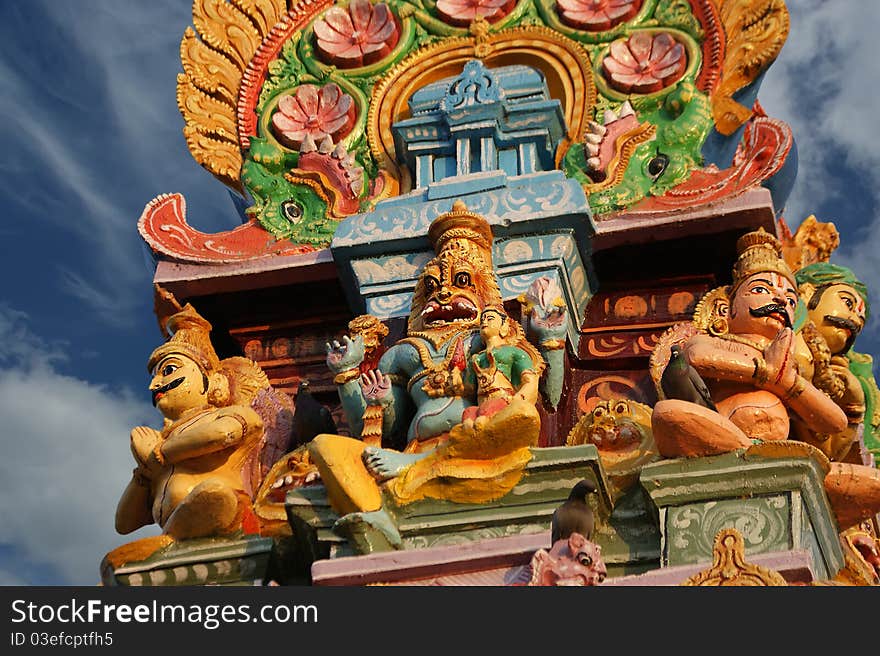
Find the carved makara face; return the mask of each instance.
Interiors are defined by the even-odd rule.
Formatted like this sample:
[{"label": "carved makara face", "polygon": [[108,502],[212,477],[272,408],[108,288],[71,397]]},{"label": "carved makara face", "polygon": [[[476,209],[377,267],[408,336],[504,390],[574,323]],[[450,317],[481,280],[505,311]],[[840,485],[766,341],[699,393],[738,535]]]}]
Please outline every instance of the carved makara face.
[{"label": "carved makara face", "polygon": [[851,286],[844,284],[834,284],[820,290],[817,302],[808,298],[808,315],[826,341],[833,355],[847,352],[865,325],[866,311],[864,300]]},{"label": "carved makara face", "polygon": [[155,366],[150,387],[153,403],[165,417],[174,420],[190,409],[203,407],[208,404],[208,382],[202,371],[194,361],[184,355],[172,353],[161,359]]},{"label": "carved makara face", "polygon": [[533,572],[533,584],[548,586],[592,586],[601,584],[607,576],[607,569],[602,559],[601,548],[578,533],[572,533],[568,539],[559,540],[554,544],[549,552],[537,552],[532,562]]},{"label": "carved makara face", "polygon": [[625,400],[618,400],[602,401],[598,402],[591,414],[592,421],[587,430],[587,440],[601,450],[606,451],[617,451],[632,448],[640,443],[643,438],[643,432],[634,419],[629,403]]},{"label": "carved makara face", "polygon": [[794,286],[786,277],[774,272],[760,272],[751,275],[740,284],[730,301],[730,310],[728,324],[730,333],[758,335],[771,340],[782,330],[787,327],[792,327],[798,299],[797,292]]}]

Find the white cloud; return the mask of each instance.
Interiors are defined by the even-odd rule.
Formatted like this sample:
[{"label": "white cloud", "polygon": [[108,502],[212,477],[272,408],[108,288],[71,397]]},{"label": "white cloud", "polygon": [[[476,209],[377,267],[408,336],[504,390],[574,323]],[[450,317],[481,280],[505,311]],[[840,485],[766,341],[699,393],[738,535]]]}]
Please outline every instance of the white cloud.
[{"label": "white cloud", "polygon": [[[128,445],[130,428],[139,424],[157,424],[157,411],[125,389],[111,389],[59,373],[59,363],[64,359],[58,345],[48,345],[30,331],[24,314],[0,305],[0,344],[8,346],[0,351],[0,414],[3,418],[4,457],[0,461],[0,524],[3,528],[2,542],[34,566],[44,566],[65,577],[56,584],[93,585],[99,581],[99,562],[106,552],[133,538],[114,533],[115,505],[129,479],[133,464]],[[8,559],[0,562],[0,585],[28,583],[21,571],[10,571]],[[157,533],[156,528],[140,530],[134,537]]]},{"label": "white cloud", "polygon": [[869,54],[876,49],[877,32],[880,27],[880,3],[829,2],[825,0],[800,0],[788,3],[791,19],[791,31],[782,52],[768,72],[760,93],[761,102],[770,115],[783,119],[791,125],[798,145],[801,164],[791,220],[796,225],[828,194],[844,192],[821,183],[826,172],[846,165],[875,180],[880,179],[880,148],[871,136],[875,130],[875,110],[880,104],[880,61]]},{"label": "white cloud", "polygon": [[[880,204],[880,142],[876,137],[876,117],[880,102],[880,60],[875,56],[880,25],[880,3],[815,0],[799,0],[787,3],[791,17],[790,35],[779,57],[769,70],[760,91],[760,100],[769,115],[782,119],[792,127],[798,148],[799,162],[798,178],[785,212],[787,221],[793,229],[808,215],[816,213],[820,220],[834,222],[841,232],[841,245],[832,258],[832,262],[851,267],[868,286],[876,308],[880,303],[880,218],[873,213]],[[842,216],[833,212],[852,210],[855,182],[871,196],[857,204],[871,213],[865,216]],[[880,313],[875,311],[870,331],[880,330]]]}]

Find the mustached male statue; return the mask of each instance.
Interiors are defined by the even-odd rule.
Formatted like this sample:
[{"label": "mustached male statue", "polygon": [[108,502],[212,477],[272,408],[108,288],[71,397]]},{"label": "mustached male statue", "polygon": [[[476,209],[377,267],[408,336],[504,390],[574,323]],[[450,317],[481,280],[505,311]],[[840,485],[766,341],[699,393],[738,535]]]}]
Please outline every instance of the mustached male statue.
[{"label": "mustached male statue", "polygon": [[[665,398],[654,405],[652,427],[658,450],[665,457],[677,458],[715,455],[738,449],[764,448],[765,443],[783,444],[782,448],[811,449],[824,464],[826,491],[842,530],[880,511],[880,478],[876,469],[856,464],[828,461],[820,451],[796,439],[792,424],[815,435],[839,434],[848,428],[848,416],[829,394],[815,386],[811,374],[798,366],[798,344],[793,327],[799,297],[795,277],[782,257],[782,247],[776,238],[760,229],[743,235],[737,242],[738,259],[733,267],[733,285],[708,292],[696,309],[691,335],[681,341],[681,353],[689,366],[703,378],[716,410],[681,398]],[[668,358],[669,344],[662,338],[652,357],[652,367]]]}]

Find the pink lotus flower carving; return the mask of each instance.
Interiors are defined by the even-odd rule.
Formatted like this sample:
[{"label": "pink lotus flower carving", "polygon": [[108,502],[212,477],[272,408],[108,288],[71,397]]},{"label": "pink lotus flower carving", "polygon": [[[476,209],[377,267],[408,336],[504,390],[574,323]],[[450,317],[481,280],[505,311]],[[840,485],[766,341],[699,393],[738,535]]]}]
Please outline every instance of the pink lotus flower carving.
[{"label": "pink lotus flower carving", "polygon": [[565,24],[577,29],[594,32],[608,30],[636,15],[642,6],[642,0],[557,0],[556,9]]},{"label": "pink lotus flower carving", "polygon": [[516,6],[516,0],[438,0],[436,7],[438,14],[443,21],[452,25],[466,27],[479,17],[490,23],[494,23],[506,16]]},{"label": "pink lotus flower carving", "polygon": [[335,6],[331,8],[314,24],[313,29],[316,39],[316,47],[320,57],[324,62],[343,68],[351,68],[367,65],[380,60],[391,52],[399,40],[399,28],[389,7],[384,3],[371,4],[369,0],[351,0],[347,8]]},{"label": "pink lotus flower carving", "polygon": [[350,132],[356,121],[356,110],[352,97],[342,92],[336,84],[330,83],[320,88],[309,83],[298,87],[294,93],[283,96],[279,101],[271,120],[272,128],[280,140],[288,146],[298,149],[307,136],[317,143],[329,136],[335,143]]},{"label": "pink lotus flower carving", "polygon": [[660,90],[676,81],[685,71],[687,64],[687,55],[683,45],[667,33],[653,33],[640,31],[631,35],[629,39],[623,38],[613,42],[602,64],[604,75],[613,88],[625,93],[650,93]]}]

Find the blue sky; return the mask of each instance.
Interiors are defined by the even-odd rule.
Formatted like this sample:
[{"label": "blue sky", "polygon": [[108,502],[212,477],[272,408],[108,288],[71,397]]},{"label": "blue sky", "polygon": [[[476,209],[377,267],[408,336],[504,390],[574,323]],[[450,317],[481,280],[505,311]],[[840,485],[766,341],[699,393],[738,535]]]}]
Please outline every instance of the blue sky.
[{"label": "blue sky", "polygon": [[[196,164],[186,149],[175,98],[179,40],[191,17],[188,0],[7,0],[0,4],[0,130],[4,144],[0,184],[3,200],[0,312],[0,439],[6,454],[0,463],[0,584],[95,584],[102,554],[127,540],[113,530],[114,507],[134,465],[128,450],[128,433],[135,424],[160,425],[158,413],[149,405],[145,362],[160,338],[152,310],[152,268],[135,226],[145,204],[160,193],[184,192],[192,225],[209,232],[234,227],[238,217],[224,187]],[[810,213],[838,225],[843,244],[831,261],[850,266],[871,286],[875,317],[855,348],[880,357],[880,225],[876,213],[880,187],[880,145],[875,137],[880,90],[880,61],[873,56],[880,28],[880,3],[855,3],[844,0],[789,0],[793,29],[783,52],[765,78],[759,97],[768,114],[791,124],[799,150],[799,176],[784,215],[793,228]]]}]

